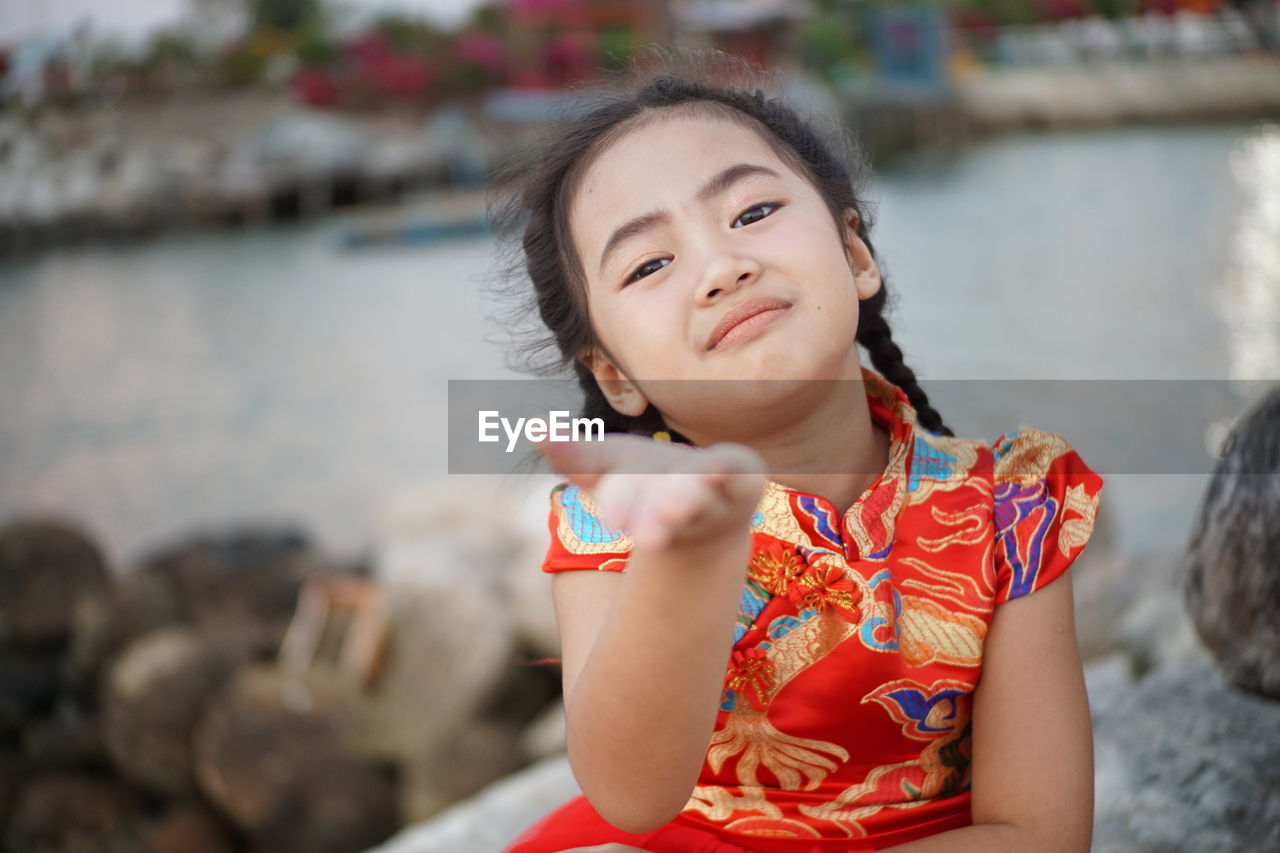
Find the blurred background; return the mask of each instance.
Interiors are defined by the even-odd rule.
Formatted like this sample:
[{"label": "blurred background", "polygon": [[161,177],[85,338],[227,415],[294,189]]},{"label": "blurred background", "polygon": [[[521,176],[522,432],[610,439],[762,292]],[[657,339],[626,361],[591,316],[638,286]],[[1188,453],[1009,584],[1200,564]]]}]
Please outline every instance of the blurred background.
[{"label": "blurred background", "polygon": [[[999,420],[950,380],[1122,380],[1136,412],[1149,396],[1190,426],[1198,461],[1110,471],[1098,530],[1077,579],[1080,639],[1099,695],[1202,654],[1181,613],[1180,562],[1213,458],[1236,416],[1280,375],[1280,6],[1273,0],[508,0],[43,0],[0,0],[0,792],[0,837],[14,850],[160,850],[365,850],[562,746],[555,641],[541,559],[550,478],[448,475],[447,380],[512,378],[485,286],[498,259],[482,213],[486,174],[648,44],[717,47],[779,72],[788,98],[805,112],[838,120],[858,136],[876,172],[862,190],[876,211],[872,235],[896,295],[894,333],[956,434],[992,439],[1024,422],[1071,436],[1089,461],[1089,409],[1049,415],[1053,386],[1003,402]],[[389,849],[495,850],[512,828],[454,814],[455,822]],[[514,825],[556,802],[563,774],[501,802]]]}]

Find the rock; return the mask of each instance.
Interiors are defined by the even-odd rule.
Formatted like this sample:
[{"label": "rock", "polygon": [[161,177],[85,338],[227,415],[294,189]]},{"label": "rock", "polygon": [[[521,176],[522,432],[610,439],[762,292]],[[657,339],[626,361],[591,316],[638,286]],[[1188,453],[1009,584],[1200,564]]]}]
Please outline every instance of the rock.
[{"label": "rock", "polygon": [[309,574],[326,571],[311,555],[305,536],[295,531],[243,530],[225,534],[195,536],[149,557],[137,571],[143,575],[136,583],[146,588],[145,605],[153,610],[138,616],[139,624],[146,625],[173,619],[188,621],[213,634],[251,636],[261,651],[274,653],[293,614],[301,584]]},{"label": "rock", "polygon": [[354,853],[384,841],[400,824],[394,785],[385,767],[378,767],[349,755],[330,753],[317,758],[296,785],[287,787],[273,804],[267,818],[254,834],[255,850],[265,853]]},{"label": "rock", "polygon": [[14,801],[5,832],[6,849],[26,853],[78,853],[90,850],[100,853],[141,853],[146,824],[146,815],[139,797],[122,783],[82,773],[52,772],[30,776],[22,785]]},{"label": "rock", "polygon": [[1280,700],[1280,523],[1280,385],[1242,417],[1231,432],[1202,503],[1189,544],[1185,590],[1186,607],[1199,634],[1228,680],[1240,688]]},{"label": "rock", "polygon": [[124,623],[117,590],[113,589],[106,595],[83,598],[75,603],[72,614],[69,643],[62,664],[62,672],[65,688],[74,697],[87,704],[97,703],[100,676],[110,658],[115,655],[127,639],[122,630]]},{"label": "rock", "polygon": [[449,806],[518,769],[525,761],[519,746],[519,733],[511,727],[482,720],[457,728],[449,738],[439,742],[428,752],[406,757],[402,767],[401,786],[401,808],[406,821],[417,822],[430,818]]},{"label": "rock", "polygon": [[559,756],[547,759],[517,774],[492,785],[470,799],[454,806],[429,822],[406,829],[382,845],[366,853],[492,853],[505,847],[529,826],[557,807],[580,793],[566,757]]},{"label": "rock", "polygon": [[[299,678],[288,676],[271,666],[250,663],[241,667],[212,699],[197,725],[193,741],[194,766],[201,792],[239,827],[253,837],[263,833],[279,839],[281,815],[291,810],[297,814],[296,832],[310,839],[317,824],[303,824],[307,820],[317,820],[338,836],[346,837],[347,830],[329,820],[334,816],[313,814],[298,798],[312,783],[310,777],[327,768],[345,767],[351,779],[372,778],[363,770],[354,769],[364,763],[359,745],[362,721],[358,698],[343,679],[317,670]],[[381,826],[384,812],[374,809],[367,814],[373,825]],[[364,831],[351,827],[352,834],[362,835]]]},{"label": "rock", "polygon": [[381,513],[373,570],[390,604],[394,634],[382,682],[375,699],[383,720],[381,727],[390,751],[425,754],[472,722],[516,660],[513,628],[502,578],[515,545],[505,526],[493,519],[503,517],[503,509],[487,489],[471,484],[403,495],[388,504]]},{"label": "rock", "polygon": [[1095,719],[1113,704],[1117,698],[1131,687],[1134,682],[1133,664],[1131,659],[1126,653],[1116,652],[1088,664],[1084,667],[1084,672],[1091,713],[1091,717]]},{"label": "rock", "polygon": [[521,751],[531,760],[539,760],[566,752],[566,721],[563,701],[557,701],[547,707],[523,732],[520,742]]},{"label": "rock", "polygon": [[518,642],[536,656],[547,658],[558,658],[560,653],[559,638],[551,591],[551,576],[539,570],[549,545],[548,520],[551,488],[561,480],[556,477],[534,477],[529,479],[527,495],[513,514],[514,527],[520,538],[520,547],[507,567],[506,578]]},{"label": "rock", "polygon": [[55,650],[23,650],[0,646],[0,736],[16,732],[28,716],[45,712],[52,706],[58,694],[60,685],[59,670],[61,655]]},{"label": "rock", "polygon": [[142,844],[143,853],[234,853],[239,849],[216,816],[206,807],[196,802],[178,801],[169,807],[166,813],[147,828]]},{"label": "rock", "polygon": [[122,775],[154,793],[173,796],[189,795],[195,792],[191,737],[206,701],[218,689],[241,657],[226,641],[218,642],[191,629],[174,627],[151,632],[133,642],[113,663],[104,682],[101,706],[103,740],[113,763]]},{"label": "rock", "polygon": [[1156,672],[1116,698],[1095,720],[1095,817],[1092,853],[1217,853],[1229,850],[1280,850],[1280,703],[1232,689],[1207,661]]},{"label": "rock", "polygon": [[1208,659],[1208,652],[1195,634],[1190,621],[1183,609],[1181,595],[1172,588],[1159,591],[1145,591],[1135,600],[1121,622],[1118,632],[1125,650],[1132,659],[1136,673],[1140,675],[1149,671]]},{"label": "rock", "polygon": [[22,752],[32,764],[45,768],[77,769],[108,766],[108,759],[102,742],[99,720],[74,701],[64,698],[56,703],[51,715],[31,720],[24,728],[21,736]]},{"label": "rock", "polygon": [[4,839],[3,828],[8,825],[8,815],[17,793],[30,770],[29,763],[15,750],[0,740],[0,839]]},{"label": "rock", "polygon": [[110,578],[102,552],[88,536],[75,526],[56,519],[27,519],[12,521],[0,530],[0,586],[5,592],[0,598],[0,642],[30,646],[54,646],[63,644],[67,637],[75,604],[81,597],[102,595],[109,588]]}]

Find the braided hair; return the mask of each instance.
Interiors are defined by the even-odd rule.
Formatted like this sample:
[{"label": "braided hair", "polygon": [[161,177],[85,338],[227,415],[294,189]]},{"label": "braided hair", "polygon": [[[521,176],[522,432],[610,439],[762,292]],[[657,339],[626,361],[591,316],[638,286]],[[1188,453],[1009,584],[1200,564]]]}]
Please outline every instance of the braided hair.
[{"label": "braided hair", "polygon": [[[584,396],[583,417],[602,419],[606,431],[648,434],[668,428],[653,405],[636,418],[616,412],[579,356],[599,343],[589,323],[585,279],[568,227],[568,208],[576,186],[595,156],[626,132],[679,111],[733,120],[759,133],[779,157],[817,188],[838,227],[850,209],[857,215],[856,232],[875,258],[865,206],[856,196],[847,161],[862,171],[862,159],[823,141],[814,127],[779,100],[766,97],[763,90],[702,80],[694,76],[723,78],[731,60],[703,55],[694,61],[720,65],[708,73],[655,76],[630,89],[601,96],[595,105],[562,124],[539,146],[528,150],[499,172],[491,186],[490,216],[495,232],[510,252],[506,280],[513,283],[527,275],[534,290],[516,303],[511,316],[519,340],[524,322],[536,312],[549,332],[522,330],[527,342],[515,349],[515,365],[532,374],[559,375],[571,364]],[[885,318],[888,291],[882,275],[881,288],[860,304],[855,340],[865,348],[875,369],[907,395],[922,429],[952,436],[909,368]]]}]

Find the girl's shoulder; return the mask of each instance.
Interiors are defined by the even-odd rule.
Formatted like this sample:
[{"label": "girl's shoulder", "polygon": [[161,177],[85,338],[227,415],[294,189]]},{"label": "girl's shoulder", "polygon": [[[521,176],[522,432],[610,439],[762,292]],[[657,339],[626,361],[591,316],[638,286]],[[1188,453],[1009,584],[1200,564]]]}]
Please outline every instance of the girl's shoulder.
[{"label": "girl's shoulder", "polygon": [[1040,589],[1065,573],[1087,544],[1094,530],[1103,478],[1085,463],[1080,454],[1062,435],[1024,426],[1000,436],[991,443],[925,435],[923,444],[954,455],[967,450],[975,459],[971,475],[978,478],[977,486],[985,493],[989,490],[992,513],[990,532],[994,540],[994,602],[1000,604]]}]

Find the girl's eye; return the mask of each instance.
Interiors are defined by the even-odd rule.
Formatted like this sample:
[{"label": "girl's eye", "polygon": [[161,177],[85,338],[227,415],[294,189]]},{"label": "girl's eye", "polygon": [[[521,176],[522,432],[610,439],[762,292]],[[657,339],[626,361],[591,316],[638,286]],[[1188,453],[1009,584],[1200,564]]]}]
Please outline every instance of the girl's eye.
[{"label": "girl's eye", "polygon": [[658,258],[646,262],[634,270],[627,280],[627,283],[631,283],[654,273],[670,262],[669,258]]},{"label": "girl's eye", "polygon": [[748,225],[760,220],[770,215],[778,209],[780,205],[776,203],[765,203],[751,207],[742,213],[734,223],[735,228],[741,223],[743,225]]},{"label": "girl's eye", "polygon": [[[659,271],[657,269],[645,274],[645,270],[656,264],[671,260],[666,257],[654,257],[654,259],[637,266],[622,284],[624,288],[628,284]],[[745,224],[756,223],[770,215],[782,205],[775,201],[765,201],[764,204],[756,205],[745,210],[732,222],[742,222],[746,215],[755,213],[755,211],[768,209],[768,213]],[[660,265],[658,269],[663,269]]]}]

